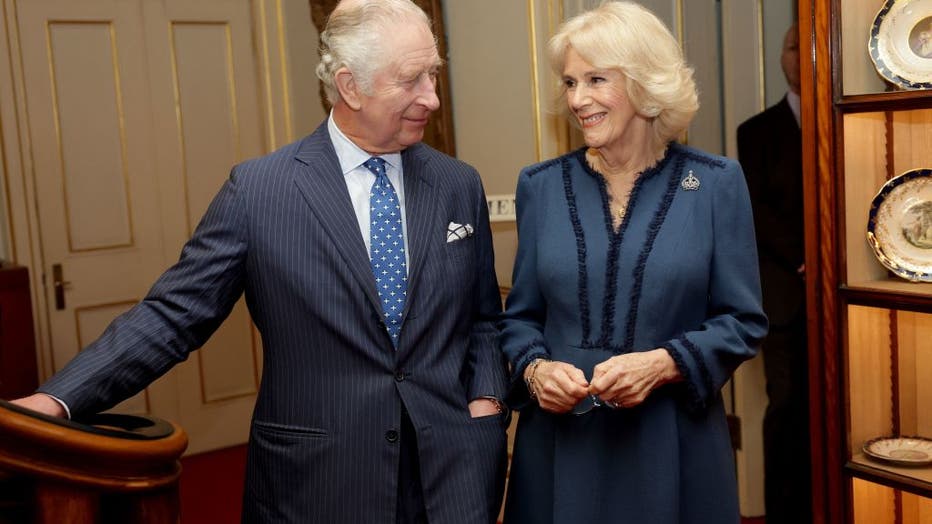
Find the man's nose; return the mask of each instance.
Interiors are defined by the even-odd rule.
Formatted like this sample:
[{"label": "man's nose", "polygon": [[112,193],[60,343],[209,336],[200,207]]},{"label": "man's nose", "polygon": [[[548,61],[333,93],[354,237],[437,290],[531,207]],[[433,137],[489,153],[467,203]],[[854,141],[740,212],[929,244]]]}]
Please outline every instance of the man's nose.
[{"label": "man's nose", "polygon": [[419,82],[418,88],[419,90],[419,100],[421,104],[431,111],[437,110],[440,106],[440,102],[436,92],[436,79],[428,75],[425,75]]}]

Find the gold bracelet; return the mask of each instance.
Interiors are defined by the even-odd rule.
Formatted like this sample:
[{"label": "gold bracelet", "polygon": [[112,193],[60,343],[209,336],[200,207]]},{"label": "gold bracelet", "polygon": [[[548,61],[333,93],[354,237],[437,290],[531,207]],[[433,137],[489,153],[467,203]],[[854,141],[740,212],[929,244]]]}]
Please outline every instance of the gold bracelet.
[{"label": "gold bracelet", "polygon": [[535,384],[535,380],[536,376],[537,368],[541,362],[545,361],[548,359],[541,358],[537,358],[531,362],[525,382],[528,389],[529,395],[531,399],[537,399],[537,394]]}]

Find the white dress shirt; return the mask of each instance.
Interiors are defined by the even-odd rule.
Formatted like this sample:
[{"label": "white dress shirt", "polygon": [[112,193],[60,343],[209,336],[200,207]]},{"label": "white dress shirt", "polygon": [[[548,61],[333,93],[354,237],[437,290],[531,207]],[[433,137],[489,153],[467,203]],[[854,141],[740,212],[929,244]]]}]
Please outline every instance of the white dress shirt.
[{"label": "white dress shirt", "polygon": [[798,125],[801,125],[801,117],[800,113],[801,109],[800,104],[801,103],[800,96],[792,91],[787,91],[786,98],[792,112],[796,120]]},{"label": "white dress shirt", "polygon": [[350,198],[367,251],[371,258],[370,237],[370,192],[376,176],[363,165],[371,156],[378,156],[386,162],[387,177],[396,191],[401,211],[401,216],[404,239],[406,263],[410,271],[409,241],[407,233],[402,158],[400,153],[373,155],[364,151],[348,139],[336,125],[331,111],[328,121],[328,131],[345,179]]}]

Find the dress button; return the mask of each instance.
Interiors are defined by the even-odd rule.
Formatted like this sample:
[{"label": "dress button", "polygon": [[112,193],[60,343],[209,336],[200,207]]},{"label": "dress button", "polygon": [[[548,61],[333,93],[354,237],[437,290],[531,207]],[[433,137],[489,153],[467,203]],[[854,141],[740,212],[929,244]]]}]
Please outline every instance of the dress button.
[{"label": "dress button", "polygon": [[399,437],[398,431],[394,430],[388,430],[385,434],[385,438],[388,442],[393,443],[397,442]]},{"label": "dress button", "polygon": [[406,378],[406,377],[405,373],[401,370],[400,370],[396,372],[395,376],[395,380],[398,382],[403,382]]}]

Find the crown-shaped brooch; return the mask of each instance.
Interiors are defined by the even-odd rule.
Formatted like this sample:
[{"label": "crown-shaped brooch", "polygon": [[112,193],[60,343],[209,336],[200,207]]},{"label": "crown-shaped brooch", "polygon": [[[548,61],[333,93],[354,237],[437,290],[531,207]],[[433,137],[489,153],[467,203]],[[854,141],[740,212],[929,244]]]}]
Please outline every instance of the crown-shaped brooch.
[{"label": "crown-shaped brooch", "polygon": [[689,191],[693,191],[698,190],[700,186],[700,182],[698,178],[694,176],[693,171],[689,170],[687,177],[684,178],[681,183],[681,187],[685,190]]}]

